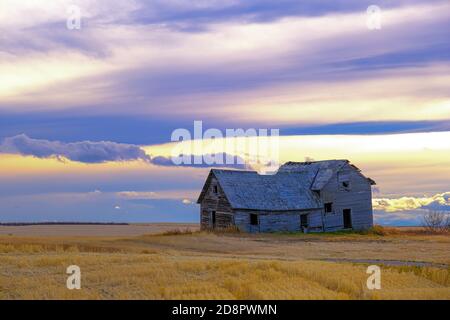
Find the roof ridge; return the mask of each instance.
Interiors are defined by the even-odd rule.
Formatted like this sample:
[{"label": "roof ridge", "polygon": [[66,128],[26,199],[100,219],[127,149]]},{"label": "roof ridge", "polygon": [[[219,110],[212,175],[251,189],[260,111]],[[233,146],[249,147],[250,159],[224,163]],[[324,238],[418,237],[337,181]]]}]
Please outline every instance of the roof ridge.
[{"label": "roof ridge", "polygon": [[257,171],[251,170],[232,169],[216,169],[214,168],[210,170],[213,172],[234,172],[251,173],[257,173]]},{"label": "roof ridge", "polygon": [[285,163],[284,164],[284,165],[289,164],[310,164],[326,162],[338,161],[351,162],[347,159],[329,159],[331,160],[327,160],[309,161],[289,161]]}]

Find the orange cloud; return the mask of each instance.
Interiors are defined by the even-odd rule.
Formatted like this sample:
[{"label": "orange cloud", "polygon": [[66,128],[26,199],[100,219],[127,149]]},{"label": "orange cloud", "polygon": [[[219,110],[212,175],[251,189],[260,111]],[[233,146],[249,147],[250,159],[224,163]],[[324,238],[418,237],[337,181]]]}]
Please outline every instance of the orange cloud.
[{"label": "orange cloud", "polygon": [[373,199],[373,205],[375,210],[381,210],[387,212],[394,212],[421,209],[425,207],[433,207],[437,209],[443,209],[450,210],[450,192],[446,192],[427,197],[403,197],[395,199],[387,198],[377,198]]}]

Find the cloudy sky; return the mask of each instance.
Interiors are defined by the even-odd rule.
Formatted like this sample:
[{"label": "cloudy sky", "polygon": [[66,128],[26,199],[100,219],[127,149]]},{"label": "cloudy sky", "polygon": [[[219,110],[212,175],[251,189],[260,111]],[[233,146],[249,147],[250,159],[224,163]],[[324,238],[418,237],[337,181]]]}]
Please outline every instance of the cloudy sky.
[{"label": "cloudy sky", "polygon": [[[209,169],[207,165],[175,166],[169,159],[172,150],[171,135],[177,127],[193,131],[194,120],[202,121],[204,129],[266,128],[280,130],[280,161],[302,161],[306,159],[349,159],[378,183],[374,191],[375,218],[378,223],[404,225],[417,224],[422,213],[429,209],[450,210],[450,10],[449,1],[389,1],[207,0],[76,0],[32,1],[1,0],[0,5],[0,221],[198,221],[198,208],[195,202]],[[368,28],[368,5],[379,6],[380,29]],[[67,28],[76,22],[76,8],[81,12],[81,29]]]}]

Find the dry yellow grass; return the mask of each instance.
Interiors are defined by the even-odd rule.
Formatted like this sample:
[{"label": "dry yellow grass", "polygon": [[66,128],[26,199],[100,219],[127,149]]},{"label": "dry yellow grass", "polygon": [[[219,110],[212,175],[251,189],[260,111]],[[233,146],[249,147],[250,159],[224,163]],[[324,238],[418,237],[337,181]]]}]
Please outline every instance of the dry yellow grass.
[{"label": "dry yellow grass", "polygon": [[[0,237],[0,299],[7,299],[450,299],[450,270],[431,267],[382,267],[382,290],[370,291],[366,288],[366,265],[361,264],[315,261],[311,259],[344,258],[396,259],[402,261],[409,261],[421,254],[419,261],[427,261],[437,263],[448,263],[450,239],[442,236],[430,237],[393,236],[387,237],[344,235],[333,236],[325,235],[300,236],[292,235],[260,235],[193,233],[173,233],[164,235],[154,235],[131,238],[35,238]],[[74,264],[80,266],[82,274],[82,290],[68,290],[66,286],[66,267]]]}]

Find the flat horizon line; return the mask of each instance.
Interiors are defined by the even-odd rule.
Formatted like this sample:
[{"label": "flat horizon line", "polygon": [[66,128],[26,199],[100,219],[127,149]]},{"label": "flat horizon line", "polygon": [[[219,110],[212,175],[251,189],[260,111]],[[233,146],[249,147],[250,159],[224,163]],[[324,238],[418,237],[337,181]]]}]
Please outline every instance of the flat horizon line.
[{"label": "flat horizon line", "polygon": [[[180,224],[201,224],[198,222],[163,222],[165,221],[159,222],[98,222],[92,221],[92,222],[62,221],[57,222],[53,221],[44,221],[42,222],[0,222],[0,226],[20,226],[55,225],[113,225],[120,225],[124,226],[128,225],[132,225],[159,224],[175,224],[173,225]],[[396,225],[376,224],[385,227],[409,228],[414,227],[424,227],[420,225]]]}]

